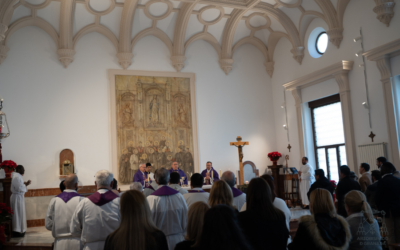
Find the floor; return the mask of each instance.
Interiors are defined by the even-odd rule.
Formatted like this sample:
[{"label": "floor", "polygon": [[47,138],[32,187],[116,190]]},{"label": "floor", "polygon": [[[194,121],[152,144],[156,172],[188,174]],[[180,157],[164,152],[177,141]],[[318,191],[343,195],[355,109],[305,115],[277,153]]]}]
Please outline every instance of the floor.
[{"label": "floor", "polygon": [[303,209],[298,206],[296,208],[292,208],[290,209],[291,213],[292,220],[294,219],[298,219],[302,216],[306,215],[310,215],[311,214],[309,210],[310,209]]}]

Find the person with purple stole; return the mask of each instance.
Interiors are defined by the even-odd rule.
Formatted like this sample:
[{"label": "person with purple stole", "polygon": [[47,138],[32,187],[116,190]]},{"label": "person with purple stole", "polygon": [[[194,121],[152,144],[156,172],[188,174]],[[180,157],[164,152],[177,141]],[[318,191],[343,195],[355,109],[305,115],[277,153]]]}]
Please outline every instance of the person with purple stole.
[{"label": "person with purple stole", "polygon": [[239,210],[241,209],[246,201],[246,194],[245,194],[238,189],[234,187],[236,182],[236,179],[234,173],[230,171],[227,171],[223,173],[221,177],[221,180],[224,180],[230,187],[232,191],[233,197],[233,206],[234,206]]},{"label": "person with purple stole", "polygon": [[52,236],[55,238],[54,243],[54,250],[75,249],[82,249],[81,241],[79,237],[73,237],[70,230],[70,223],[74,212],[78,205],[84,198],[80,195],[76,191],[78,187],[78,177],[74,174],[69,174],[63,182],[63,191],[58,195],[51,200],[49,205],[47,211],[45,219],[45,226],[47,230],[52,231]]},{"label": "person with purple stole", "polygon": [[183,182],[186,186],[188,183],[188,182],[186,174],[180,169],[179,170],[178,162],[174,161],[173,163],[172,161],[171,169],[169,171],[170,173],[175,172],[179,173],[179,174],[182,180],[183,177]]},{"label": "person with purple stole", "polygon": [[141,165],[140,163],[139,169],[135,174],[133,180],[133,182],[140,182],[144,188],[148,186],[148,182],[147,178],[148,174],[145,170],[146,168],[146,164],[142,163]]},{"label": "person with purple stole", "polygon": [[204,177],[204,184],[207,185],[212,185],[212,183],[218,180],[219,180],[219,176],[216,170],[214,170],[212,166],[212,162],[210,161],[208,161],[206,165],[206,169],[202,171],[201,175]]},{"label": "person with purple stole", "polygon": [[159,186],[157,190],[147,197],[151,212],[153,221],[158,228],[166,235],[169,247],[169,249],[175,249],[176,244],[183,241],[185,238],[187,222],[187,218],[188,208],[184,198],[178,191],[168,187],[168,183],[170,176],[170,172],[164,168],[159,168],[156,173],[155,180]]},{"label": "person with purple stole", "polygon": [[175,172],[171,172],[173,173],[170,173],[169,187],[170,187],[176,190],[183,195],[187,193],[188,193],[188,191],[184,189],[179,185],[180,183],[180,177],[179,173]]},{"label": "person with purple stole", "polygon": [[208,204],[209,194],[209,193],[204,191],[202,188],[204,180],[203,176],[198,173],[196,173],[191,176],[191,190],[188,191],[188,193],[183,195],[189,209],[191,205],[195,203],[200,201],[205,203]]},{"label": "person with purple stole", "polygon": [[76,237],[80,237],[84,250],[100,250],[104,248],[105,241],[108,235],[110,234],[118,228],[120,223],[120,197],[111,191],[113,184],[113,174],[107,170],[101,170],[96,173],[95,178],[96,179],[95,184],[97,187],[97,192],[96,192],[80,202],[73,215],[70,227],[71,234]]}]

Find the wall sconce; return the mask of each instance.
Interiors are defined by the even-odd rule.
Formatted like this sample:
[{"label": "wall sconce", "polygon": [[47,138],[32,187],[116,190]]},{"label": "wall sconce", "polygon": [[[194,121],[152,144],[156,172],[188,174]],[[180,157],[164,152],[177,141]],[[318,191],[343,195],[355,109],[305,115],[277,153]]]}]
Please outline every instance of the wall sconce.
[{"label": "wall sconce", "polygon": [[357,37],[352,40],[355,42],[356,42],[362,39],[362,37],[360,36]]},{"label": "wall sconce", "polygon": [[363,51],[364,50],[359,50],[355,55],[358,57],[362,55]]},{"label": "wall sconce", "polygon": [[282,109],[286,107],[286,103],[284,101],[281,105],[281,107]]},{"label": "wall sconce", "polygon": [[286,124],[284,124],[283,127],[286,131],[288,128]]},{"label": "wall sconce", "polygon": [[363,102],[362,104],[365,109],[369,109],[369,106],[367,102]]},{"label": "wall sconce", "polygon": [[359,66],[360,68],[365,66],[363,62],[362,64],[359,64]]}]

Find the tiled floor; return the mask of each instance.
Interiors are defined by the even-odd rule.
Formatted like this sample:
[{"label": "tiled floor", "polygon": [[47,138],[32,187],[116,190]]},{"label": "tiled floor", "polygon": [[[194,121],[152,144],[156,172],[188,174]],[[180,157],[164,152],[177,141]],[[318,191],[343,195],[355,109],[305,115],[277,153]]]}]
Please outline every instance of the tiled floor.
[{"label": "tiled floor", "polygon": [[10,242],[13,243],[53,243],[54,241],[51,231],[49,231],[44,227],[30,227],[32,228],[28,228],[26,232],[25,237],[21,238],[11,238]]}]

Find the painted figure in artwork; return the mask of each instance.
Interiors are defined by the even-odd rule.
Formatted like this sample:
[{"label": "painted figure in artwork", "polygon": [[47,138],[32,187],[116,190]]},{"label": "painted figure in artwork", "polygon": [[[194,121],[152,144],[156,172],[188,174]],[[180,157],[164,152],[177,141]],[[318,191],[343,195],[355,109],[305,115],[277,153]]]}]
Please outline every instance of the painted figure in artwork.
[{"label": "painted figure in artwork", "polygon": [[150,103],[149,107],[150,109],[150,121],[153,123],[159,123],[159,105],[160,105],[158,101],[158,97],[159,96],[155,95]]},{"label": "painted figure in artwork", "polygon": [[129,159],[129,154],[123,154],[122,160],[119,171],[119,178],[122,183],[124,183],[128,182],[128,179],[130,171],[131,171]]},{"label": "painted figure in artwork", "polygon": [[180,103],[178,109],[178,118],[179,122],[180,122],[184,124],[186,124],[186,112],[185,108],[184,108],[182,103]]},{"label": "painted figure in artwork", "polygon": [[125,123],[129,123],[131,120],[133,112],[130,104],[128,103],[127,102],[123,110],[123,120],[124,118],[123,122]]}]

